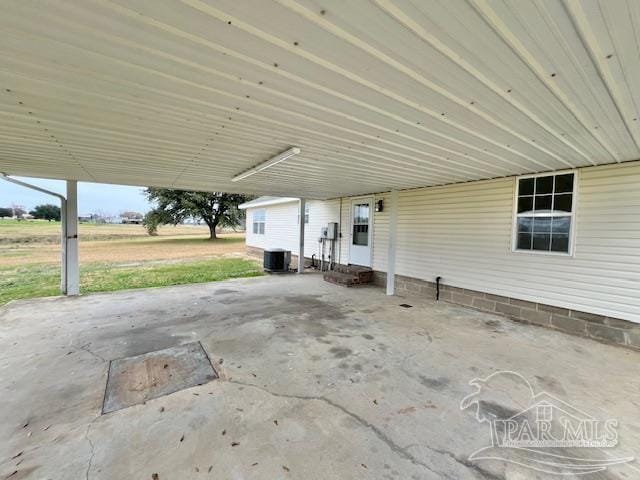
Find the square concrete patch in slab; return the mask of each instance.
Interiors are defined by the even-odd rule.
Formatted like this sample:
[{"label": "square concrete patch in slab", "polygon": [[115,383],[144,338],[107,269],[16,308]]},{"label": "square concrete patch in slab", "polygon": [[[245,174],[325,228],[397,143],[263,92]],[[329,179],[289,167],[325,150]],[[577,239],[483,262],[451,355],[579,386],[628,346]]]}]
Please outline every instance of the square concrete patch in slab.
[{"label": "square concrete patch in slab", "polygon": [[102,413],[108,413],[138,404],[191,387],[206,383],[219,377],[211,365],[209,358],[199,341],[140,355],[111,361],[110,365]]}]

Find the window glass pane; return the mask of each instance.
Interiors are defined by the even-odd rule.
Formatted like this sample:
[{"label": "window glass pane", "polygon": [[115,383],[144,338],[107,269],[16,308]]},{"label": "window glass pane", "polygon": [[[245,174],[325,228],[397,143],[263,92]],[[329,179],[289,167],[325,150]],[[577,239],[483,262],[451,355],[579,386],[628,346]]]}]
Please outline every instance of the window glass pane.
[{"label": "window glass pane", "polygon": [[519,197],[518,200],[518,213],[528,212],[533,211],[533,198],[534,197],[531,196],[527,197]]},{"label": "window glass pane", "polygon": [[571,217],[554,217],[552,225],[552,231],[554,235],[559,234],[563,234],[567,235],[570,233]]},{"label": "window glass pane", "polygon": [[557,175],[555,181],[555,192],[557,193],[568,192],[572,192],[573,190],[574,174],[565,174],[563,175]]},{"label": "window glass pane", "polygon": [[259,226],[259,232],[260,234],[264,234],[265,230],[265,223],[260,223]]},{"label": "window glass pane", "polygon": [[258,233],[258,223],[253,223],[253,233],[256,234]]},{"label": "window glass pane", "polygon": [[552,236],[551,251],[569,253],[569,236],[565,234],[558,234],[554,233]]},{"label": "window glass pane", "polygon": [[533,224],[533,218],[529,217],[518,217],[517,221],[518,229],[518,233],[530,233],[532,232]]},{"label": "window glass pane", "polygon": [[354,224],[369,224],[369,203],[366,204],[360,204],[354,205]]},{"label": "window glass pane", "polygon": [[550,233],[551,229],[552,217],[535,217],[533,224],[533,233]]},{"label": "window glass pane", "polygon": [[525,179],[519,179],[519,187],[518,194],[519,196],[526,195],[534,195],[534,186],[535,178],[527,178]]},{"label": "window glass pane", "polygon": [[547,195],[539,196],[535,195],[535,210],[537,213],[544,212],[550,212],[552,208],[552,201],[553,195]]},{"label": "window glass pane", "polygon": [[260,210],[256,210],[253,214],[253,221],[256,222],[264,222],[265,220],[266,213],[264,209]]},{"label": "window glass pane", "polygon": [[368,246],[368,225],[353,225],[353,244],[355,245]]},{"label": "window glass pane", "polygon": [[554,195],[554,210],[558,211],[562,211],[571,212],[572,208],[572,194],[562,194],[558,195]]},{"label": "window glass pane", "polygon": [[550,250],[551,236],[550,234],[542,233],[533,233],[533,250],[539,250],[548,251]]},{"label": "window glass pane", "polygon": [[568,253],[571,241],[572,215],[575,174],[569,173],[558,175],[546,175],[537,177],[518,179],[518,189],[516,231],[516,249]]},{"label": "window glass pane", "polygon": [[549,194],[553,193],[553,182],[554,176],[545,176],[543,177],[539,177],[535,178],[536,182],[536,186],[535,193],[536,195],[543,194]]},{"label": "window glass pane", "polygon": [[517,249],[526,250],[530,250],[532,245],[532,235],[529,233],[519,233],[517,237]]}]

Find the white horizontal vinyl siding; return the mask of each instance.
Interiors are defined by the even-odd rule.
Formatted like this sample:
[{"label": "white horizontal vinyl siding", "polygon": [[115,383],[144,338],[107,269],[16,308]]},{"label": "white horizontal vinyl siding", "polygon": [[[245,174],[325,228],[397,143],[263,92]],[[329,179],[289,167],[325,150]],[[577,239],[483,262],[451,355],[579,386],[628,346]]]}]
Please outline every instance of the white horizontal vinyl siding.
[{"label": "white horizontal vinyl siding", "polygon": [[[248,208],[246,211],[247,227],[246,232],[246,245],[265,249],[280,248],[297,252],[298,248],[298,229],[297,222],[298,202],[287,203],[254,208]],[[253,234],[253,213],[260,210],[265,210],[265,234]]]},{"label": "white horizontal vinyl siding", "polygon": [[[247,220],[246,245],[263,249],[282,248],[291,251],[293,255],[298,255],[299,247],[299,229],[298,225],[299,203],[295,201],[286,203],[254,208],[250,207],[246,211]],[[305,257],[310,258],[314,253],[318,259],[320,233],[322,228],[330,222],[339,222],[339,199],[325,201],[311,200],[306,201],[309,208],[309,223],[305,225]],[[265,235],[253,234],[253,212],[265,209]],[[325,255],[329,253],[327,248]]]},{"label": "white horizontal vinyl siding", "polygon": [[351,237],[351,229],[350,225],[351,211],[351,197],[346,197],[341,199],[342,209],[341,207],[340,226],[341,236],[339,240],[339,264],[349,264],[349,249]]},{"label": "white horizontal vinyl siding", "polygon": [[[329,222],[339,222],[339,213],[340,203],[339,199],[327,200],[329,201],[312,200],[308,200],[309,210],[309,222],[305,227],[305,258],[311,258],[314,253],[318,261],[320,258],[320,245],[318,241],[320,237],[322,227],[326,227]],[[328,260],[329,250],[328,242],[325,248],[325,259]],[[338,254],[338,246],[336,242],[336,259]]]},{"label": "white horizontal vinyl siding", "polygon": [[[433,281],[439,275],[449,285],[640,322],[640,162],[610,166],[586,168],[579,171],[577,195],[575,251],[573,257],[511,252],[513,206],[515,182],[510,178],[399,192],[397,274]],[[386,271],[386,241],[389,235],[381,214],[376,214],[374,269]]]},{"label": "white horizontal vinyl siding", "polygon": [[374,212],[374,222],[373,253],[373,269],[381,271],[386,271],[387,267],[388,249],[389,228],[390,194],[375,195],[375,201],[383,200],[383,212]]}]

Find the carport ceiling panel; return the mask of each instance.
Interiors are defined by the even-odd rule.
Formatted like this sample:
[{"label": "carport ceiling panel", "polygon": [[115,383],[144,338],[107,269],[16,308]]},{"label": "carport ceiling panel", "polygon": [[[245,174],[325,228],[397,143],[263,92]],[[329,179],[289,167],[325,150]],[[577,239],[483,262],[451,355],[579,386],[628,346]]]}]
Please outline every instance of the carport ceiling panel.
[{"label": "carport ceiling panel", "polygon": [[[0,6],[3,41],[0,50],[0,170],[15,174],[110,182],[322,198],[375,191],[451,183],[524,173],[639,159],[638,93],[630,87],[640,81],[640,67],[635,56],[640,10],[638,2],[463,2],[321,1],[222,1],[77,0],[66,2],[7,2]],[[232,177],[293,145],[302,147],[302,154],[234,184]]]}]

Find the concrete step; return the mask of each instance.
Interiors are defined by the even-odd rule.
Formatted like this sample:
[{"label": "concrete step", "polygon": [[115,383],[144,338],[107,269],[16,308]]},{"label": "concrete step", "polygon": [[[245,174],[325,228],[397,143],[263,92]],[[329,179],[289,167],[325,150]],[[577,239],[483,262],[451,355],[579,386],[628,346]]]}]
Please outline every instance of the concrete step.
[{"label": "concrete step", "polygon": [[355,265],[351,265],[335,264],[333,270],[338,272],[343,273],[355,274],[365,272],[370,272],[373,270],[369,267]]},{"label": "concrete step", "polygon": [[335,270],[326,272],[323,275],[324,280],[328,282],[349,287],[353,286],[364,285],[373,282],[373,271],[369,268],[365,267],[337,265]]},{"label": "concrete step", "polygon": [[354,265],[337,265],[334,267],[334,271],[340,273],[357,276],[360,284],[364,284],[369,283],[373,281],[373,272],[371,268],[367,267],[360,266]]}]

